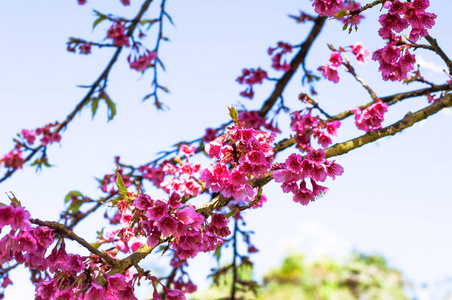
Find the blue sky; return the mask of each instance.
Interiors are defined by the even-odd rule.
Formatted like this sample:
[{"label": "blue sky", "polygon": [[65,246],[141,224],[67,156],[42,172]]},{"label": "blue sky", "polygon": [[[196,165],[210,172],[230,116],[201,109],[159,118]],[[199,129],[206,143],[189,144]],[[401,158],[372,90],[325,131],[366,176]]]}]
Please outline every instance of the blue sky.
[{"label": "blue sky", "polygon": [[[255,98],[252,102],[237,95],[243,88],[234,81],[243,68],[260,67],[269,70],[271,62],[266,50],[280,41],[297,44],[303,41],[311,26],[295,24],[287,15],[298,13],[300,9],[312,12],[310,1],[168,1],[168,11],[176,22],[174,28],[167,23],[164,30],[172,42],[162,45],[161,56],[168,71],[159,73],[159,81],[170,88],[170,93],[160,98],[171,110],[157,112],[151,102],[142,102],[141,98],[150,92],[151,73],[143,75],[128,68],[125,50],[109,79],[109,95],[117,103],[118,115],[108,124],[105,109],[102,105],[93,121],[89,108],[78,115],[63,134],[61,145],[51,145],[48,154],[55,167],[36,174],[32,168],[25,168],[0,186],[0,193],[13,191],[35,217],[49,220],[56,219],[63,208],[63,198],[69,190],[79,190],[88,195],[100,195],[94,177],[100,177],[114,170],[113,156],[120,155],[124,162],[139,164],[152,160],[158,152],[181,140],[190,140],[203,135],[205,127],[214,127],[228,120],[226,105],[241,103],[250,109],[258,109],[273,88],[273,81],[255,88]],[[260,252],[252,258],[256,263],[256,273],[259,277],[268,268],[279,264],[289,248],[307,252],[314,257],[322,253],[337,255],[356,250],[383,254],[391,266],[401,269],[406,277],[416,283],[432,282],[452,275],[452,260],[450,174],[450,158],[452,114],[450,108],[401,133],[355,150],[336,159],[345,169],[344,175],[326,184],[331,189],[325,197],[305,207],[293,202],[289,194],[283,194],[278,184],[271,183],[263,190],[270,199],[263,208],[248,213],[247,225],[256,232],[253,241]],[[76,0],[45,2],[6,2],[0,14],[0,31],[3,41],[0,51],[0,153],[7,153],[13,147],[12,138],[23,128],[32,129],[64,118],[83,97],[85,90],[76,87],[92,83],[110,58],[112,50],[94,49],[90,56],[76,55],[65,51],[68,36],[102,40],[109,26],[105,22],[92,33],[93,9],[133,17],[141,4],[134,0],[131,7],[123,7],[119,1],[91,1],[85,6],[78,6]],[[328,43],[338,46],[346,46],[360,41],[372,51],[384,45],[378,34],[377,9],[365,18],[358,32],[346,33],[336,21],[329,21],[309,54],[307,67],[314,70],[329,59]],[[367,93],[343,71],[339,85],[323,80],[316,85],[318,101],[331,115],[370,101]],[[430,10],[438,15],[436,26],[430,31],[447,53],[452,53],[452,39],[448,13],[452,5],[446,1],[434,1]],[[371,85],[380,97],[415,88],[381,81],[377,63],[356,66],[357,72]],[[422,56],[424,76],[439,84],[447,79],[440,71],[444,66],[441,60],[419,49],[416,54]],[[391,107],[383,125],[388,125],[403,117],[408,110],[415,111],[427,105],[426,98],[415,98]],[[6,299],[32,299],[33,287],[22,284],[28,276],[26,272],[17,272],[11,277],[15,284],[6,295]],[[301,75],[297,74],[284,93],[286,104],[293,109],[300,109],[297,94],[308,90],[300,85]],[[193,263],[196,283],[202,285],[213,259],[203,256]],[[346,119],[340,128],[341,136],[332,142],[340,142],[361,134],[354,126],[352,119]],[[76,233],[94,239],[93,227],[100,227],[97,214],[75,229]],[[290,119],[286,114],[277,118],[281,128],[286,128]],[[291,149],[278,156],[279,162],[296,149]],[[144,42],[153,47],[153,34]],[[281,73],[270,71],[270,77],[280,77]],[[291,134],[286,130],[279,139]],[[162,197],[157,191],[151,196]]]}]

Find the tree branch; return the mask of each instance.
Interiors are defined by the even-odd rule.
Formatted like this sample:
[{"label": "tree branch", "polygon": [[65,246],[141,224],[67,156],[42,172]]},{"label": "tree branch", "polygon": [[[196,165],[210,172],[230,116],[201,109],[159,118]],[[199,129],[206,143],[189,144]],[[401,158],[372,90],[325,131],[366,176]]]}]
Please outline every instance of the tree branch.
[{"label": "tree branch", "polygon": [[[112,68],[115,63],[121,52],[123,47],[118,47],[110,61],[104,70],[94,83],[91,86],[88,92],[75,108],[66,118],[63,122],[58,125],[54,132],[58,133],[64,129],[73,119],[77,113],[81,111],[84,106],[90,101],[91,97],[99,86],[102,81],[106,81],[109,74]],[[142,6],[137,16],[133,19],[132,23],[129,28],[127,34],[128,37],[132,36],[133,32],[137,25],[143,15],[147,10],[152,1],[153,0],[147,0]],[[25,158],[24,163],[30,161],[38,151],[42,149],[45,146],[41,145],[34,150]],[[4,176],[0,179],[0,183],[2,182],[14,174],[17,169],[13,169],[6,172]]]},{"label": "tree branch", "polygon": [[439,46],[436,39],[432,38],[430,35],[428,35],[424,38],[430,43],[434,50],[443,60],[446,64],[449,70],[449,74],[452,75],[452,62],[444,52]]},{"label": "tree branch", "polygon": [[77,235],[72,231],[62,224],[56,222],[50,221],[42,221],[38,219],[31,219],[30,222],[37,225],[42,226],[48,227],[70,239],[75,241],[84,247],[92,253],[102,258],[109,264],[114,267],[118,262],[108,254],[100,251],[94,247],[85,240]]},{"label": "tree branch", "polygon": [[280,78],[276,84],[275,88],[270,96],[264,103],[258,114],[264,118],[271,109],[283,92],[286,86],[296,71],[300,64],[304,64],[305,59],[311,46],[321,31],[325,22],[327,18],[325,17],[317,17],[314,22],[314,25],[309,35],[305,41],[301,44],[301,48],[294,58],[292,60],[290,64],[291,69],[284,73],[284,75]]}]

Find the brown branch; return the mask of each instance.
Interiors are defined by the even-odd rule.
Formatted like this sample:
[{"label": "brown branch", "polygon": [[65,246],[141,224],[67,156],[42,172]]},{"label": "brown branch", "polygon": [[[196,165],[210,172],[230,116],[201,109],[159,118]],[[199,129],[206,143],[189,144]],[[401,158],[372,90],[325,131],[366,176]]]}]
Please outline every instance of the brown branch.
[{"label": "brown branch", "polygon": [[344,16],[360,14],[362,12],[375,6],[379,4],[382,4],[388,0],[378,0],[373,2],[361,7],[361,8],[354,10],[351,11]]},{"label": "brown branch", "polygon": [[[430,93],[434,92],[452,90],[452,83],[441,85],[432,87],[416,90],[408,92],[400,93],[385,97],[381,97],[380,100],[388,104],[388,105],[392,105],[402,100],[409,98],[421,96]],[[353,114],[350,110],[348,110],[334,116],[328,119],[328,123],[329,122],[337,120],[342,120]],[[371,102],[358,107],[360,109],[364,109],[373,104],[375,102]]]},{"label": "brown branch", "polygon": [[345,70],[353,76],[368,92],[373,100],[373,101],[377,101],[377,97],[378,98],[375,92],[371,89],[369,85],[367,85],[363,79],[357,75],[355,70],[353,66],[350,63],[346,57],[346,62],[343,63],[344,67],[345,65]]},{"label": "brown branch", "polygon": [[[452,107],[452,94],[448,94],[429,106],[414,113],[409,113],[401,120],[391,125],[376,131],[369,132],[364,135],[345,142],[336,144],[328,148],[324,149],[327,158],[341,155],[386,136],[395,134],[425,119],[443,109],[448,107]],[[146,244],[142,245],[138,250],[122,260],[116,262],[116,264],[109,273],[110,275],[118,273],[122,273],[132,266],[137,264],[148,255],[159,245],[168,241],[171,239],[162,237],[156,246],[150,247]],[[207,217],[210,216],[215,209],[226,206],[233,198],[226,198],[220,195],[211,200],[211,201],[196,209],[197,212]],[[254,187],[262,186],[269,182],[273,179],[272,170],[263,175],[249,182]],[[293,138],[281,141],[274,149],[275,153],[283,150],[295,144]]]},{"label": "brown branch", "polygon": [[421,121],[445,108],[452,106],[452,94],[447,94],[432,104],[414,113],[408,112],[403,119],[393,124],[378,130],[369,132],[364,135],[345,142],[336,144],[326,149],[325,148],[326,157],[330,157],[342,155],[352,150],[360,147],[364,145],[375,141],[383,137],[395,134],[402,131],[407,128],[412,126],[416,123]]},{"label": "brown branch", "polygon": [[[73,119],[77,113],[81,111],[84,106],[90,101],[91,97],[95,92],[98,87],[100,86],[101,82],[106,81],[111,69],[115,63],[120,54],[123,47],[118,47],[110,61],[107,66],[95,82],[91,86],[88,92],[75,108],[66,118],[63,122],[58,125],[54,132],[58,133],[64,129]],[[133,32],[142,16],[147,10],[152,1],[153,0],[147,0],[142,6],[137,16],[133,19],[132,23],[129,28],[127,34],[128,37],[132,36]],[[32,153],[26,157],[24,163],[25,163],[32,159],[36,153],[44,147],[43,144],[35,149]],[[0,183],[2,182],[14,174],[17,169],[13,169],[6,172],[4,176],[0,179]]]},{"label": "brown branch", "polygon": [[428,35],[424,38],[430,43],[434,50],[443,60],[446,64],[449,70],[449,74],[452,75],[452,62],[445,53],[439,46],[436,39],[433,38],[429,35]]},{"label": "brown branch", "polygon": [[265,117],[282,94],[286,86],[296,71],[300,64],[304,64],[305,59],[311,46],[321,31],[326,20],[326,17],[317,17],[314,22],[314,25],[309,35],[305,41],[301,44],[301,48],[294,58],[292,60],[290,64],[291,68],[280,78],[276,84],[275,88],[270,96],[264,103],[259,113],[260,116]]},{"label": "brown branch", "polygon": [[[452,94],[447,94],[432,104],[414,113],[408,112],[404,117],[404,118],[397,122],[381,129],[369,132],[359,137],[340,143],[338,143],[328,148],[324,149],[327,158],[338,156],[349,152],[350,151],[375,141],[386,136],[393,135],[404,130],[405,129],[414,125],[414,124],[423,120],[445,108],[452,107]],[[263,183],[270,182],[273,178],[272,171],[270,171],[249,183],[254,187],[259,186]],[[274,148],[274,152],[277,153],[292,146],[296,143],[292,137],[281,141]]]},{"label": "brown branch", "polygon": [[3,275],[14,269],[20,265],[17,261],[16,263],[6,268],[0,267],[0,275]]},{"label": "brown branch", "polygon": [[70,239],[75,241],[84,247],[92,253],[102,258],[109,264],[114,267],[118,262],[108,254],[100,251],[94,247],[85,240],[77,235],[72,231],[68,229],[65,225],[56,222],[50,221],[42,221],[38,219],[30,219],[30,222],[37,225],[42,226],[48,227]]}]

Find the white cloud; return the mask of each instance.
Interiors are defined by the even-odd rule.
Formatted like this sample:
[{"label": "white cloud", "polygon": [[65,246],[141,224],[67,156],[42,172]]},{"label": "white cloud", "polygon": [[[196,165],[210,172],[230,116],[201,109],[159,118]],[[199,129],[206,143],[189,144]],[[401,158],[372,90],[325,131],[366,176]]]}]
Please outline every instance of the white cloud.
[{"label": "white cloud", "polygon": [[430,62],[425,61],[421,55],[417,54],[416,56],[416,60],[417,64],[419,64],[421,68],[423,68],[439,74],[444,74],[444,67],[441,67],[430,61]]}]

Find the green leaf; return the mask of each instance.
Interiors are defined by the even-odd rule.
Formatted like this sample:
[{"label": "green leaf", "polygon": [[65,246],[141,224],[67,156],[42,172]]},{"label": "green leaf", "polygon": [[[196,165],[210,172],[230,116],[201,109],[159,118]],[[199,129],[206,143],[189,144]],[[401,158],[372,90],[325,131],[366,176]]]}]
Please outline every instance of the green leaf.
[{"label": "green leaf", "polygon": [[229,111],[229,114],[232,119],[235,122],[233,123],[237,123],[239,122],[238,117],[238,113],[236,109],[232,106],[231,107],[227,106]]},{"label": "green leaf", "polygon": [[217,261],[217,263],[219,263],[221,256],[221,249],[222,245],[220,244],[219,243],[215,251],[214,255]]},{"label": "green leaf", "polygon": [[78,212],[80,207],[84,202],[80,200],[79,200],[72,202],[68,209],[68,210],[72,211],[72,213]]},{"label": "green leaf", "polygon": [[119,172],[118,173],[119,166],[117,166],[116,173],[116,182],[115,182],[119,192],[121,200],[122,199],[128,197],[128,193],[127,188],[126,188],[121,176]]},{"label": "green leaf", "polygon": [[91,99],[92,103],[92,117],[94,118],[95,115],[97,111],[100,98],[93,98]]},{"label": "green leaf", "polygon": [[158,19],[154,19],[150,20],[142,20],[139,22],[141,26],[142,25],[148,24],[148,28],[145,30],[149,30],[152,25],[158,21]]},{"label": "green leaf", "polygon": [[70,191],[66,196],[64,202],[66,203],[74,197],[82,197],[82,198],[84,197],[82,193],[78,191]]},{"label": "green leaf", "polygon": [[109,121],[113,119],[116,114],[116,104],[112,101],[108,95],[104,93],[103,95],[103,99],[104,99],[107,105],[108,109],[108,119]]},{"label": "green leaf", "polygon": [[107,19],[107,17],[98,11],[94,10],[94,11],[98,17],[93,24],[93,28],[94,30],[96,26],[103,21]]},{"label": "green leaf", "polygon": [[104,231],[105,228],[103,227],[100,231],[96,231],[96,235],[97,234],[99,239],[103,237]]},{"label": "green leaf", "polygon": [[52,166],[48,161],[47,159],[43,159],[42,163],[47,167],[52,167]]}]

